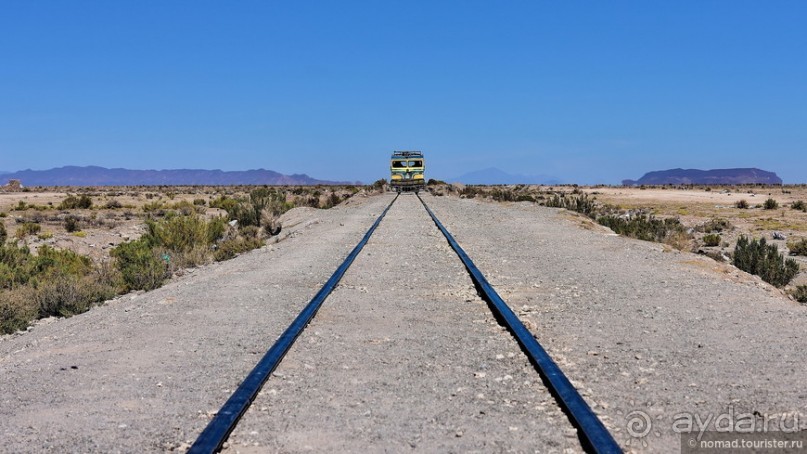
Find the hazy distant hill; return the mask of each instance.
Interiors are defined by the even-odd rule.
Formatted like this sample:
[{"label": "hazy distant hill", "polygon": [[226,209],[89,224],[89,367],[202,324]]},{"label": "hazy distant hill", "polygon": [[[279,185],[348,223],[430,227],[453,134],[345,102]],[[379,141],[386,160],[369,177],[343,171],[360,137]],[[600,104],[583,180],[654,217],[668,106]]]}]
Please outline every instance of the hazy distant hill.
[{"label": "hazy distant hill", "polygon": [[458,182],[466,184],[478,184],[482,185],[505,184],[560,184],[560,181],[554,177],[543,175],[530,176],[510,174],[496,168],[486,169],[467,173],[461,176],[446,180],[449,182]]},{"label": "hazy distant hill", "polygon": [[303,174],[284,175],[274,171],[261,169],[242,171],[204,170],[198,169],[152,170],[109,169],[95,166],[83,167],[68,166],[47,170],[25,170],[2,175],[3,180],[18,179],[25,186],[128,186],[151,185],[309,185],[353,184],[318,180]]},{"label": "hazy distant hill", "polygon": [[655,171],[647,173],[638,180],[623,180],[623,185],[653,185],[676,184],[764,184],[780,185],[782,181],[775,173],[754,168],[721,169],[705,170],[679,168],[661,171]]}]

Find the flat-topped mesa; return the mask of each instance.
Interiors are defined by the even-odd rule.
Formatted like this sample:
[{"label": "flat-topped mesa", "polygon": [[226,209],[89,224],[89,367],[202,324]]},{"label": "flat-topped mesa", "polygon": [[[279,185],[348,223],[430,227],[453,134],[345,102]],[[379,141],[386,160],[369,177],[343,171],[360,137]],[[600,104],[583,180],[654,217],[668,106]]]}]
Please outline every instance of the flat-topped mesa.
[{"label": "flat-topped mesa", "polygon": [[671,184],[682,185],[698,184],[703,185],[722,185],[729,184],[733,185],[752,184],[780,185],[784,182],[775,173],[755,168],[715,169],[710,170],[688,169],[677,169],[648,172],[638,180],[623,180],[622,184],[626,186],[649,185],[667,185]]}]

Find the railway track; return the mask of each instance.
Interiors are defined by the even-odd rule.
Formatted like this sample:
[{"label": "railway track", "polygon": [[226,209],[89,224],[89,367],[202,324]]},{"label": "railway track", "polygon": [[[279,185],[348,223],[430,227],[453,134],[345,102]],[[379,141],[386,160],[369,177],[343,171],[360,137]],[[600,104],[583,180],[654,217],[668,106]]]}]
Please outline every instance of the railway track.
[{"label": "railway track", "polygon": [[[482,299],[486,302],[496,318],[514,337],[567,417],[572,426],[576,429],[583,449],[589,452],[608,453],[622,451],[611,435],[560,369],[499,295],[422,198],[418,195],[419,201],[452,249],[462,262]],[[400,196],[396,196],[383,211],[361,240],[320,290],[271,347],[217,413],[190,448],[189,452],[196,453],[218,452],[273,372],[342,278]]]}]

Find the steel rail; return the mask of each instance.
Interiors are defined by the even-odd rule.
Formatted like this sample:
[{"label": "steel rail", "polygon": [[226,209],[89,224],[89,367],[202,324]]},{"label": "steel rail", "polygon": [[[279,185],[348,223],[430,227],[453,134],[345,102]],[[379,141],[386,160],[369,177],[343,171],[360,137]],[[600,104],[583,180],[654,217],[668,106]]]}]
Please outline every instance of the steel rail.
[{"label": "steel rail", "polygon": [[384,210],[357,245],[319,291],[277,340],[239,386],[201,433],[189,450],[188,454],[214,453],[219,451],[240,419],[254,400],[264,384],[296,340],[314,316],[325,300],[339,282],[387,213],[397,199],[397,195]]},{"label": "steel rail", "polygon": [[422,198],[418,195],[421,202],[433,221],[462,261],[483,297],[491,306],[498,318],[504,322],[509,331],[513,334],[543,378],[549,389],[556,397],[573,424],[580,432],[584,448],[589,452],[602,453],[619,453],[623,451],[596,415],[550,356],[490,284],[463,249],[443,225]]}]

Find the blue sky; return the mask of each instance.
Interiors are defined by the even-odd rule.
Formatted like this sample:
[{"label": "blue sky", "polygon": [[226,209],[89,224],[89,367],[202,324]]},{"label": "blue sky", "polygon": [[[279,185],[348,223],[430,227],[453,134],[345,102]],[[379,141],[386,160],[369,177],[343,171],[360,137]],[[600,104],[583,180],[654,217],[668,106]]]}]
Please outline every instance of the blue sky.
[{"label": "blue sky", "polygon": [[571,183],[615,183],[654,170],[670,168],[758,167],[777,172],[786,182],[807,182],[807,6],[805,1],[546,1],[295,1],[51,1],[5,0],[0,7],[0,170],[43,169],[64,165],[93,165],[134,168],[218,168],[228,170],[263,168],[327,179],[372,181],[387,174],[389,153],[395,149],[421,149],[427,154],[430,177],[450,177],[493,166],[512,173],[551,175]]}]

